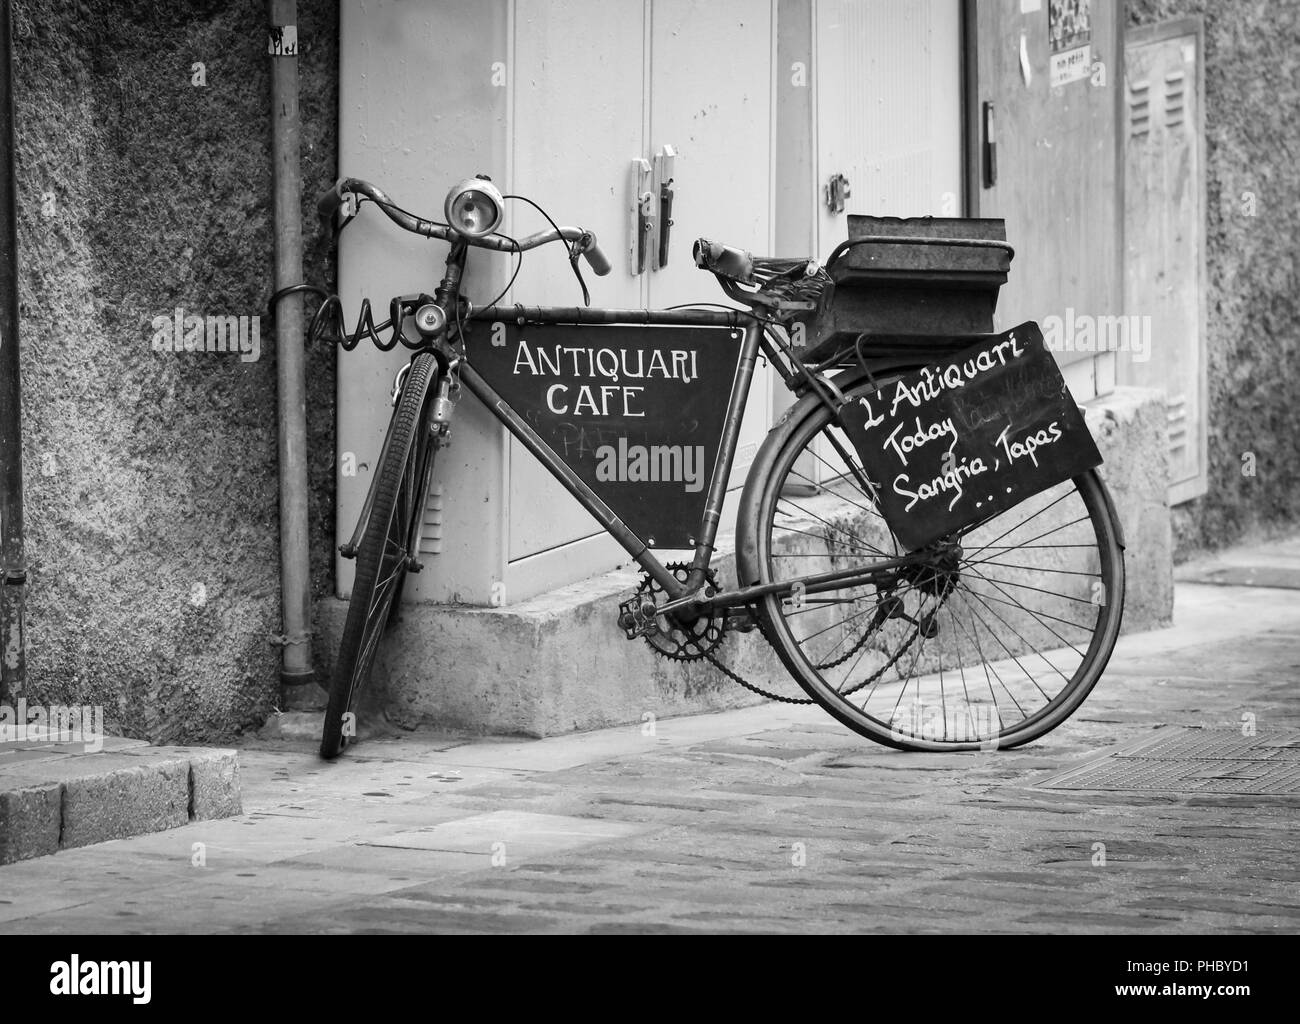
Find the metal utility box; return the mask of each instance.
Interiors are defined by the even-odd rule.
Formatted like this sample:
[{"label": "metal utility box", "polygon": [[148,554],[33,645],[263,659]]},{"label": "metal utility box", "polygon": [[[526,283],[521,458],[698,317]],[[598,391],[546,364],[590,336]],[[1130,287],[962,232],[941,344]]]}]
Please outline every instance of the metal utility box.
[{"label": "metal utility box", "polygon": [[841,247],[828,269],[835,286],[828,313],[819,322],[813,348],[805,355],[806,362],[823,364],[852,360],[855,341],[865,332],[873,336],[863,344],[876,355],[882,347],[925,348],[924,338],[946,338],[992,333],[999,288],[1006,283],[1014,250],[1005,241],[1005,221],[998,219],[914,218],[910,219],[849,215],[847,247]]}]

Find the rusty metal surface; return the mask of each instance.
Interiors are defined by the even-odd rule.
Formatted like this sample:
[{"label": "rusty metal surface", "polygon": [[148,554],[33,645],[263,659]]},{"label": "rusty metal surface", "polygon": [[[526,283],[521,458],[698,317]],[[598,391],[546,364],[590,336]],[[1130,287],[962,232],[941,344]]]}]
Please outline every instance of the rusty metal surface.
[{"label": "rusty metal surface", "polygon": [[1080,790],[1135,791],[1285,796],[1300,796],[1300,731],[1275,731],[1244,737],[1239,729],[1165,729],[1156,735],[1038,783],[1035,788]]}]

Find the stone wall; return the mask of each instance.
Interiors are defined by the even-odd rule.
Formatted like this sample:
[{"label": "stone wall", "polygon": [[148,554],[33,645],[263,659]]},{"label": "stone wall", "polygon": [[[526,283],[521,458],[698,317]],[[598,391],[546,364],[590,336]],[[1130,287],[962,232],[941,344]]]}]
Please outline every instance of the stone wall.
[{"label": "stone wall", "polygon": [[1296,240],[1300,233],[1300,4],[1249,0],[1216,3],[1205,0],[1127,0],[1128,25],[1138,27],[1192,14],[1202,16],[1205,26],[1205,117],[1207,140],[1207,254],[1209,494],[1174,510],[1175,543],[1180,560],[1201,549],[1221,547],[1246,536],[1292,530],[1300,519],[1300,279]]},{"label": "stone wall", "polygon": [[[141,2],[14,0],[15,69],[27,558],[31,569],[28,608],[28,701],[102,704],[108,730],[159,741],[220,740],[262,723],[277,700],[280,618],[275,337],[264,306],[272,288],[273,228],[266,4],[252,0],[163,4]],[[299,6],[304,193],[309,197],[333,178],[336,166],[337,8],[333,3],[301,2]],[[310,353],[309,410],[314,591],[328,594],[333,510],[334,359],[329,350]],[[155,317],[173,318],[178,307],[187,315],[260,317],[260,354],[154,351]],[[304,204],[308,278],[320,282],[329,270],[309,198]]]}]

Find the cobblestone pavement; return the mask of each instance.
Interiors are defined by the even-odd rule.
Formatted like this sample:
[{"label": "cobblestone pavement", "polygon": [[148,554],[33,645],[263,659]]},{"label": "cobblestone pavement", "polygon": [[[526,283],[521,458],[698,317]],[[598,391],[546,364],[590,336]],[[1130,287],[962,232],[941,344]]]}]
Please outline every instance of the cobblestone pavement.
[{"label": "cobblestone pavement", "polygon": [[1260,732],[1300,727],[1300,591],[1179,583],[1176,628],[1124,638],[1103,681],[1074,719],[1027,749],[966,755],[917,755],[877,747],[840,727],[818,709],[771,706],[658,722],[652,737],[637,726],[540,741],[459,741],[414,735],[362,744],[337,764],[321,764],[308,747],[242,750],[245,815],[0,867],[0,931],[23,933],[102,932],[1130,932],[1295,932],[1300,924],[1300,866],[1295,858],[1298,797],[1079,791],[1040,788],[1041,781],[1158,729],[1239,727],[1248,713]]}]

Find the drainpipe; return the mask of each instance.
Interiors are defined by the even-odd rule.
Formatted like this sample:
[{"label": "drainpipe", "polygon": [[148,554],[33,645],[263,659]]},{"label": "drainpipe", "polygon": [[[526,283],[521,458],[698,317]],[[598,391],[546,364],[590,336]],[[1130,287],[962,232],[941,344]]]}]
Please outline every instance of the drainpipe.
[{"label": "drainpipe", "polygon": [[26,582],[23,531],[22,460],[18,319],[18,277],[12,81],[12,29],[10,0],[0,0],[0,704],[9,704],[24,692],[25,668],[24,609]]},{"label": "drainpipe", "polygon": [[[277,355],[279,432],[281,576],[283,626],[281,679],[282,689],[315,681],[311,660],[311,608],[308,531],[308,494],[304,332],[302,296],[295,293],[275,305]],[[269,0],[275,248],[275,286],[277,290],[302,281],[301,195],[298,54],[295,0]]]}]

